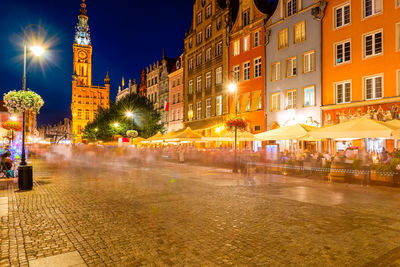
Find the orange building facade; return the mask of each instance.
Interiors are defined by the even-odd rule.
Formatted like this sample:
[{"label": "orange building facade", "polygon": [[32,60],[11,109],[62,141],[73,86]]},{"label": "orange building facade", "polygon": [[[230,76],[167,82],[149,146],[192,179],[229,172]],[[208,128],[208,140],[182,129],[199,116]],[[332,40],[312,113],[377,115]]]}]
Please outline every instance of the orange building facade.
[{"label": "orange building facade", "polygon": [[373,0],[369,1],[361,0],[329,0],[323,22],[323,91],[322,98],[323,125],[335,124],[359,117],[368,117],[383,121],[395,119],[400,119],[400,0]]},{"label": "orange building facade", "polygon": [[110,81],[108,74],[104,81],[105,86],[92,86],[92,49],[89,30],[87,12],[85,0],[82,0],[81,9],[78,18],[79,20],[76,29],[75,39],[73,47],[73,65],[72,98],[71,108],[72,116],[73,132],[76,141],[81,141],[84,129],[88,123],[94,119],[100,107],[104,109],[109,108]]},{"label": "orange building facade", "polygon": [[[240,1],[238,16],[233,26],[230,34],[229,57],[229,64],[230,80],[236,84],[237,88],[237,108],[238,116],[243,117],[248,120],[249,126],[249,131],[253,133],[258,133],[266,131],[266,119],[264,110],[265,102],[265,59],[264,55],[265,51],[264,43],[265,37],[264,20],[267,16],[259,10],[253,1]],[[230,107],[229,111],[231,115],[235,115],[235,93],[230,93]]]}]

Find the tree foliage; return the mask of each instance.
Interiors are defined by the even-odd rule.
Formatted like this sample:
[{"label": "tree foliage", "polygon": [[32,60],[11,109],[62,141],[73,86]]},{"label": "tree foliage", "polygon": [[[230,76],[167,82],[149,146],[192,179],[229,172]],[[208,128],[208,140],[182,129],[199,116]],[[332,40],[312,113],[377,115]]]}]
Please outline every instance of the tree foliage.
[{"label": "tree foliage", "polygon": [[[155,134],[159,131],[163,131],[164,128],[160,121],[161,117],[159,113],[155,111],[153,105],[146,97],[135,94],[130,94],[123,98],[117,102],[111,102],[109,109],[99,110],[98,114],[93,122],[89,123],[86,127],[84,133],[84,137],[90,140],[97,140],[110,141],[116,135],[126,136],[127,131],[132,130],[136,130],[141,137],[147,138]],[[132,117],[127,117],[128,112],[134,115]]]}]

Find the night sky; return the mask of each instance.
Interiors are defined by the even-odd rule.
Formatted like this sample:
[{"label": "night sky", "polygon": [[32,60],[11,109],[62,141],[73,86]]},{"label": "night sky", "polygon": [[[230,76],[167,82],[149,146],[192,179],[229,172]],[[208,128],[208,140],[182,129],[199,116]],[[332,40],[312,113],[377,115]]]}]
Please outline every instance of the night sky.
[{"label": "night sky", "polygon": [[[176,57],[182,53],[185,31],[190,28],[192,13],[192,0],[154,0],[150,1],[128,0],[111,1],[101,0],[86,0],[87,4],[93,51],[93,85],[103,85],[105,75],[108,70],[111,80],[111,99],[114,100],[123,75],[126,82],[131,78],[136,78],[140,82],[140,70],[162,57],[162,49],[165,48],[168,57]],[[23,28],[29,24],[39,24],[45,28],[51,47],[41,65],[36,59],[28,61],[27,80],[27,87],[37,92],[44,98],[45,104],[38,118],[38,124],[49,123],[55,123],[65,117],[70,117],[72,61],[72,47],[74,39],[74,30],[80,8],[81,0],[1,0],[0,30],[0,87],[1,95],[13,89],[21,89],[22,85],[23,60],[22,53]]]}]

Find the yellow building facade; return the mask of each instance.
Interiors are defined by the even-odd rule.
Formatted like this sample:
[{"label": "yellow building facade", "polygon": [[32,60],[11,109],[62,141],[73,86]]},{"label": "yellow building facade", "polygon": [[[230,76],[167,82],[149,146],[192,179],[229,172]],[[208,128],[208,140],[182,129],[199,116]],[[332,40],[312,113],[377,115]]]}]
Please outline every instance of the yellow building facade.
[{"label": "yellow building facade", "polygon": [[78,23],[76,27],[75,39],[73,46],[73,64],[72,97],[71,109],[72,115],[73,133],[76,141],[81,141],[83,132],[87,124],[95,118],[99,109],[107,109],[109,106],[110,82],[108,74],[104,80],[104,86],[92,86],[92,48],[89,30],[87,11],[85,0],[82,0],[80,13],[78,17]]}]

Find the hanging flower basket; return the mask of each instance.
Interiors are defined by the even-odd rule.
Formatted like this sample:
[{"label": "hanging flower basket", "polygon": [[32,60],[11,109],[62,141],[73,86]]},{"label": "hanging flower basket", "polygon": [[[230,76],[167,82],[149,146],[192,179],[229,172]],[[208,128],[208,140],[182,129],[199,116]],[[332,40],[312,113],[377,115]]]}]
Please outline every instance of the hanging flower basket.
[{"label": "hanging flower basket", "polygon": [[29,90],[25,91],[17,91],[13,90],[5,94],[3,99],[5,104],[4,104],[7,108],[9,112],[14,114],[21,113],[25,111],[31,111],[38,114],[40,109],[44,104],[43,100],[39,95],[34,92]]},{"label": "hanging flower basket", "polygon": [[2,123],[2,128],[8,130],[18,131],[22,130],[22,124],[20,122],[14,121],[7,121]]},{"label": "hanging flower basket", "polygon": [[237,129],[243,131],[247,130],[248,123],[247,122],[244,118],[238,117],[234,118],[231,118],[226,121],[226,126],[230,131],[235,130],[235,127],[237,127]]}]

